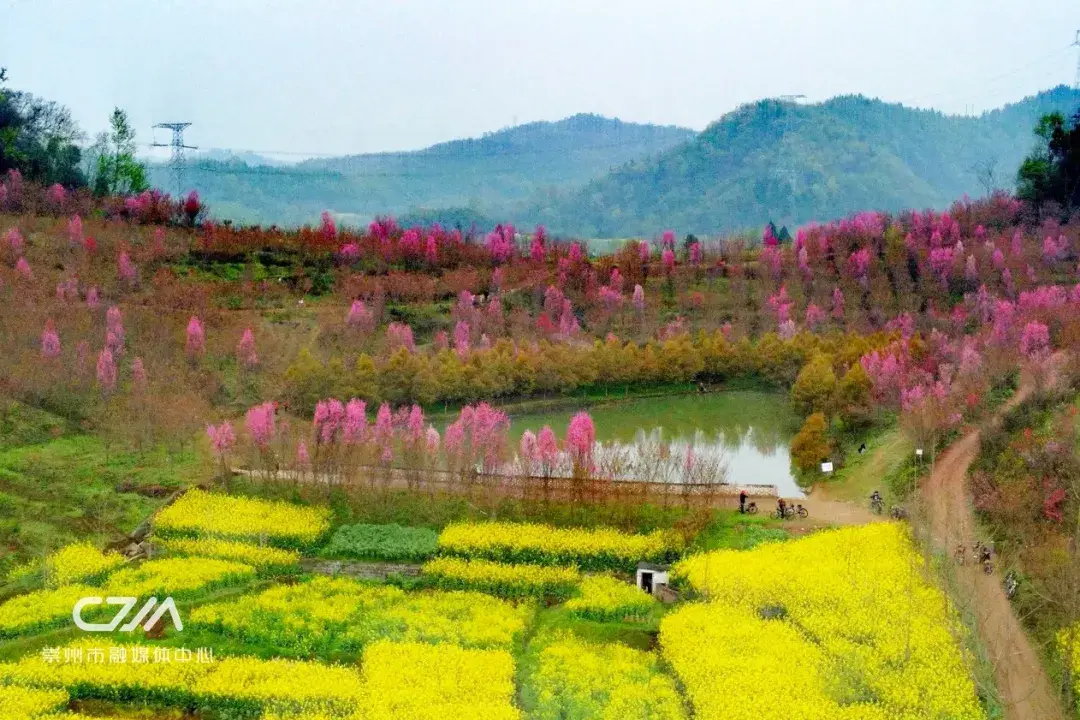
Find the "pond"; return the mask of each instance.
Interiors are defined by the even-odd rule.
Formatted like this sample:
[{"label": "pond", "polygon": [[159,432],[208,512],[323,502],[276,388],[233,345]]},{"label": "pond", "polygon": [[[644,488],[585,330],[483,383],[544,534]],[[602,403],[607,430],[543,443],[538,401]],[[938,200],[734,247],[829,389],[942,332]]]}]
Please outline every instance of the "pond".
[{"label": "pond", "polygon": [[602,403],[534,413],[511,413],[511,440],[516,448],[525,429],[537,432],[545,425],[550,425],[561,442],[573,413],[586,408],[594,420],[598,443],[636,457],[663,447],[671,457],[665,478],[678,483],[686,463],[687,446],[692,444],[694,463],[706,473],[722,464],[727,467],[726,482],[733,484],[764,484],[777,486],[780,496],[798,498],[804,496],[791,474],[789,446],[798,424],[785,395],[755,391],[729,391],[717,393],[606,401]]}]

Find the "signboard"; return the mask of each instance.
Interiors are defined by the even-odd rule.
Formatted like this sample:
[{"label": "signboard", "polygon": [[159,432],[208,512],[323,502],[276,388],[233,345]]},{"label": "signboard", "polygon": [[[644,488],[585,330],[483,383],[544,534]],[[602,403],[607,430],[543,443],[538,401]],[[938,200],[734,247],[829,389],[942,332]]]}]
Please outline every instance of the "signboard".
[{"label": "signboard", "polygon": [[923,456],[923,449],[918,447],[915,451],[916,456],[921,457]]},{"label": "signboard", "polygon": [[823,462],[821,465],[821,469],[823,473],[831,473],[833,470],[833,462]]}]

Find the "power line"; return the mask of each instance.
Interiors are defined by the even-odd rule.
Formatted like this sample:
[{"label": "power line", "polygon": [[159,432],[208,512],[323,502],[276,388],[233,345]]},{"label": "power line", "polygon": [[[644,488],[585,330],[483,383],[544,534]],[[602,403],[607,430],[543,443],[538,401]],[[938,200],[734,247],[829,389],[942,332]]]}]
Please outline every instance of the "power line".
[{"label": "power line", "polygon": [[152,127],[172,130],[172,142],[167,144],[153,142],[152,147],[172,147],[172,154],[169,164],[173,171],[177,189],[177,198],[182,197],[184,189],[183,185],[185,165],[185,149],[197,149],[197,146],[189,146],[184,143],[183,136],[183,131],[193,123],[187,122],[176,122],[172,123],[160,123]]}]

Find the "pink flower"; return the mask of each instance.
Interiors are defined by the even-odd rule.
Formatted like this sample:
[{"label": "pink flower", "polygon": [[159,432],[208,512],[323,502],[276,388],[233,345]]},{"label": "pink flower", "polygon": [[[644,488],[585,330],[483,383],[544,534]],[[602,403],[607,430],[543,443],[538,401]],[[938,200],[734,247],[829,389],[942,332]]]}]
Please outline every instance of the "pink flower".
[{"label": "pink flower", "polygon": [[701,264],[703,255],[700,242],[694,242],[690,244],[689,257],[691,264],[696,265]]},{"label": "pink flower", "polygon": [[525,430],[522,435],[519,446],[519,455],[526,475],[532,475],[532,469],[539,459],[539,452],[536,435],[531,430]]},{"label": "pink flower", "polygon": [[186,332],[186,351],[190,358],[205,352],[205,337],[202,323],[197,316],[192,316],[189,321]]},{"label": "pink flower", "polygon": [[251,328],[246,328],[243,333],[237,347],[237,359],[242,366],[249,368],[255,367],[258,363],[258,358],[255,345],[255,339]]},{"label": "pink flower", "polygon": [[459,357],[463,359],[467,356],[470,346],[470,329],[469,325],[466,321],[462,320],[455,325],[454,332],[454,342],[455,350]]},{"label": "pink flower", "polygon": [[675,260],[674,252],[670,249],[665,249],[662,254],[662,262],[664,269],[667,274],[671,274],[674,270]]},{"label": "pink flower", "polygon": [[212,447],[215,453],[222,458],[234,447],[236,440],[235,433],[231,425],[228,421],[224,421],[216,427],[212,425],[207,425],[206,431]]},{"label": "pink flower", "polygon": [[1016,229],[1011,239],[1011,254],[1014,256],[1018,256],[1022,254],[1023,246],[1021,229]]},{"label": "pink flower", "polygon": [[530,249],[530,255],[533,261],[540,263],[544,262],[546,258],[546,228],[542,225],[538,225],[532,239]]},{"label": "pink flower", "polygon": [[566,439],[567,447],[576,465],[591,472],[593,448],[595,443],[595,427],[590,415],[586,412],[579,412],[573,416],[569,425]]},{"label": "pink flower", "polygon": [[147,387],[148,381],[148,377],[143,360],[139,357],[134,357],[132,364],[132,377],[134,385],[137,390],[143,390]]},{"label": "pink flower", "polygon": [[365,440],[367,427],[366,408],[365,401],[354,398],[345,405],[345,414],[343,439],[346,444],[359,444]]},{"label": "pink flower", "polygon": [[97,363],[97,379],[102,391],[107,393],[115,388],[117,377],[117,370],[114,358],[112,353],[107,347],[100,352]]},{"label": "pink flower", "polygon": [[571,243],[568,254],[568,260],[573,265],[578,265],[582,263],[584,259],[584,253],[580,244],[576,241]]},{"label": "pink flower", "polygon": [[557,465],[559,452],[556,436],[550,426],[544,425],[537,437],[537,457],[545,473],[550,473],[553,468]]},{"label": "pink flower", "polygon": [[491,280],[491,289],[493,293],[501,289],[504,283],[504,272],[502,267],[498,267],[493,270]]},{"label": "pink flower", "polygon": [[41,336],[41,353],[44,358],[53,359],[59,356],[61,352],[61,345],[59,337],[50,319],[46,324]]},{"label": "pink flower", "polygon": [[20,255],[23,253],[24,247],[24,240],[17,227],[11,227],[6,234],[6,240],[13,254]]},{"label": "pink flower", "polygon": [[68,221],[67,228],[69,243],[72,247],[77,247],[81,245],[83,241],[83,224],[79,215],[75,215]]},{"label": "pink flower", "polygon": [[409,352],[415,351],[415,346],[412,329],[408,324],[393,322],[387,328],[387,340],[389,349],[393,351],[399,348],[404,348]]},{"label": "pink flower", "polygon": [[354,262],[360,258],[360,246],[354,242],[350,242],[342,245],[339,249],[338,255],[344,263],[349,264]]},{"label": "pink flower", "polygon": [[301,439],[297,442],[296,457],[296,463],[299,468],[307,468],[310,464],[310,457],[307,445],[305,441]]},{"label": "pink flower", "polygon": [[425,251],[425,260],[431,265],[436,265],[438,261],[438,241],[435,234],[431,234],[426,238]]},{"label": "pink flower", "polygon": [[438,430],[434,427],[429,425],[425,433],[425,450],[428,456],[433,459],[436,457],[439,451],[440,443],[440,436]]},{"label": "pink flower", "polygon": [[648,264],[650,257],[650,252],[649,245],[644,241],[638,243],[639,258],[642,264]]},{"label": "pink flower", "polygon": [[643,312],[645,305],[645,296],[643,287],[639,284],[635,284],[634,291],[633,289],[632,303],[638,312]]},{"label": "pink flower", "polygon": [[832,295],[832,307],[831,311],[832,317],[836,320],[844,320],[845,300],[844,294],[839,287],[834,287]]},{"label": "pink flower", "polygon": [[807,307],[805,320],[807,327],[814,328],[827,320],[827,314],[814,303],[810,303]]},{"label": "pink flower", "polygon": [[313,419],[313,430],[318,444],[330,444],[336,441],[338,433],[345,423],[346,411],[342,403],[338,400],[331,398],[317,402]]},{"label": "pink flower", "polygon": [[330,242],[334,240],[337,236],[337,230],[335,222],[329,211],[324,211],[321,216],[321,221],[320,234],[325,241]]},{"label": "pink flower", "polygon": [[676,241],[676,237],[673,230],[667,230],[663,232],[661,240],[661,248],[674,250]]},{"label": "pink flower", "polygon": [[389,404],[383,403],[380,407],[377,413],[374,434],[374,440],[379,446],[388,447],[392,441],[394,433],[392,413]]},{"label": "pink flower", "polygon": [[95,309],[100,306],[99,291],[96,286],[92,286],[87,292],[86,302],[89,309]]},{"label": "pink flower", "polygon": [[66,198],[67,194],[64,188],[61,184],[57,183],[50,186],[46,192],[46,199],[52,206],[57,207],[62,206]]},{"label": "pink flower", "polygon": [[[107,343],[114,352],[123,346],[125,335],[121,312],[119,308],[111,305],[106,314],[106,338],[112,337],[112,341]],[[95,287],[90,290],[95,290]]]},{"label": "pink flower", "polygon": [[118,257],[117,264],[117,268],[118,278],[123,282],[130,284],[135,283],[137,276],[137,269],[126,252],[121,252]]},{"label": "pink flower", "polygon": [[347,319],[347,323],[351,326],[364,333],[370,333],[374,328],[374,318],[372,312],[368,309],[363,301],[357,299],[351,304]]},{"label": "pink flower", "polygon": [[410,410],[406,425],[409,434],[413,442],[419,442],[424,434],[424,415],[421,407],[417,404],[413,404]]},{"label": "pink flower", "polygon": [[245,426],[251,439],[261,450],[268,447],[275,433],[275,417],[276,409],[274,403],[268,402],[249,408],[245,416]]},{"label": "pink flower", "polygon": [[1023,329],[1020,341],[1020,353],[1030,360],[1039,360],[1049,356],[1050,350],[1050,340],[1048,327],[1040,322],[1034,321],[1027,323]]},{"label": "pink flower", "polygon": [[449,340],[447,332],[444,330],[440,330],[435,333],[433,340],[433,344],[437,351],[447,350],[449,346]]},{"label": "pink flower", "polygon": [[14,268],[23,279],[29,281],[33,279],[33,273],[25,257],[19,257]]}]

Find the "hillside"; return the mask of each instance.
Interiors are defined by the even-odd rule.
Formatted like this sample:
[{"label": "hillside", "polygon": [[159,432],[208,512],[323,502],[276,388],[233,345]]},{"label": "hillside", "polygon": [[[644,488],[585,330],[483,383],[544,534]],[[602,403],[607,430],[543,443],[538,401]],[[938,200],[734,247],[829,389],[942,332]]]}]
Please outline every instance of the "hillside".
[{"label": "hillside", "polygon": [[832,219],[867,207],[894,211],[904,207],[942,208],[964,193],[976,196],[987,192],[976,168],[993,163],[996,187],[1012,188],[1017,167],[1034,143],[1032,130],[1039,116],[1052,110],[1073,111],[1080,103],[1080,93],[1062,86],[977,117],[956,117],[855,96],[838,97],[812,106],[766,100],[741,107],[714,123],[693,140],[651,160],[633,162],[584,187],[534,202],[524,214],[529,219],[545,222],[553,230],[591,237],[649,236],[671,226],[684,232],[707,233],[760,225],[771,219],[792,223]]},{"label": "hillside", "polygon": [[[473,138],[438,144],[420,151],[370,154],[309,160],[290,167],[257,167],[231,157],[228,161],[204,160],[189,164],[189,182],[220,216],[239,220],[298,224],[316,220],[323,210],[362,217],[437,208],[470,208],[472,213],[500,214],[513,203],[560,188],[579,186],[627,162],[643,160],[693,138],[694,132],[684,128],[629,123],[593,115],[580,114],[560,121],[531,123]],[[156,165],[151,172],[153,183],[168,188],[172,183],[165,167]]]}]

